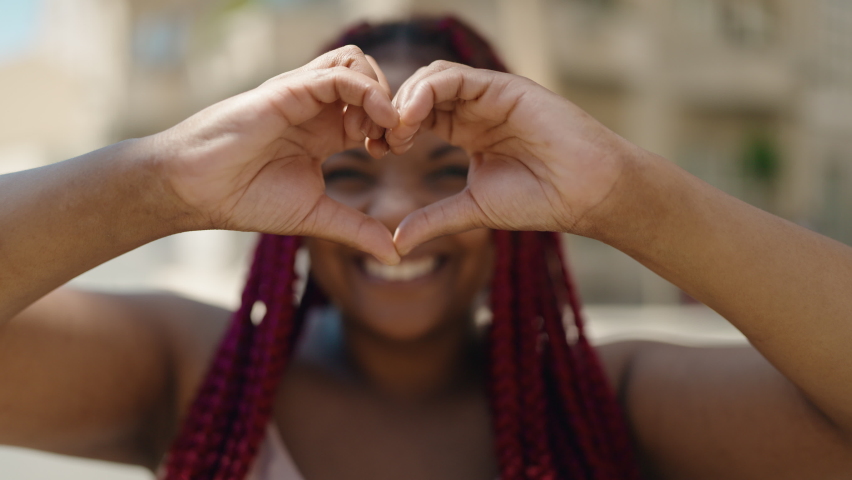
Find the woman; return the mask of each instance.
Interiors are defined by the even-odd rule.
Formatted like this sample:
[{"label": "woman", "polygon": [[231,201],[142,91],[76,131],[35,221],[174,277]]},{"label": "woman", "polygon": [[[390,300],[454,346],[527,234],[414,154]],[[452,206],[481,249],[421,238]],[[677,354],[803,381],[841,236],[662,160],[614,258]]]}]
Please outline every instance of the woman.
[{"label": "woman", "polygon": [[[163,133],[118,144],[57,165],[0,177],[2,237],[0,287],[0,442],[82,456],[146,465],[168,478],[271,478],[279,471],[289,478],[633,478],[637,475],[614,398],[619,400],[646,478],[846,478],[852,471],[852,367],[847,346],[852,338],[852,250],[745,205],[615,135],[568,102],[528,80],[505,73],[484,43],[457,21],[445,20],[351,30],[343,43],[361,43],[378,65],[356,48],[342,47],[237,97],[221,102]],[[609,383],[599,373],[596,354],[586,344],[572,287],[561,274],[553,235],[508,230],[568,232],[596,238],[622,249],[727,317],[750,339],[754,348],[695,349],[641,342],[603,346],[598,351]],[[227,312],[169,296],[117,296],[52,289],[92,266],[161,236],[206,227],[275,233],[262,239],[240,308],[227,328]],[[294,235],[302,236],[312,258],[311,277],[297,311],[292,306]],[[494,318],[486,339],[472,326],[472,312],[489,286]],[[571,305],[575,324],[566,343],[557,307]],[[297,352],[283,373],[291,346]],[[461,61],[483,69],[438,60]]]}]

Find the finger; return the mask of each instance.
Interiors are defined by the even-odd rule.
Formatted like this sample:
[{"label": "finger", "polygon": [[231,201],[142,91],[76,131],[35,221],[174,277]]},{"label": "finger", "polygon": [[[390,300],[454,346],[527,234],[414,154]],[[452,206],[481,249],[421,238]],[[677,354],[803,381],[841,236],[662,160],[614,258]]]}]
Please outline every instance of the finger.
[{"label": "finger", "polygon": [[376,124],[367,114],[363,108],[355,105],[348,105],[345,110],[343,119],[344,129],[347,137],[358,143],[362,142],[366,139],[380,139],[384,136],[386,129]]},{"label": "finger", "polygon": [[378,81],[367,76],[344,67],[335,67],[329,69],[304,71],[281,82],[272,83],[264,87],[275,92],[269,98],[290,125],[297,125],[316,116],[325,105],[338,101],[363,108],[369,118],[381,127],[390,128],[397,125],[399,116]]},{"label": "finger", "polygon": [[390,150],[390,148],[384,139],[384,138],[375,139],[367,138],[365,142],[365,147],[368,152],[372,157],[377,159],[381,158],[387,154]]},{"label": "finger", "polygon": [[[347,135],[351,138],[359,142],[363,141],[367,138],[372,139],[378,139],[384,136],[385,129],[381,127],[371,120],[362,107],[352,106],[350,105],[345,114],[344,123]],[[365,54],[365,58],[373,72],[379,84],[390,100],[390,87],[384,73],[373,57]],[[374,145],[373,151],[385,150],[387,149],[375,149],[379,145]]]},{"label": "finger", "polygon": [[347,105],[343,117],[343,124],[346,135],[350,139],[359,143],[363,141],[367,136],[367,130],[365,130],[364,123],[369,119],[363,108],[355,105]]},{"label": "finger", "polygon": [[390,231],[378,220],[352,208],[335,201],[324,194],[318,201],[308,218],[303,221],[304,228],[300,234],[329,240],[349,246],[373,255],[380,261],[387,264],[396,264],[400,262],[400,257],[396,250]]},{"label": "finger", "polygon": [[413,145],[418,134],[414,134],[406,139],[394,139],[394,144],[391,144],[386,137],[386,142],[391,152],[396,155],[400,155],[408,151]]},{"label": "finger", "polygon": [[483,227],[494,227],[481,210],[472,196],[468,188],[464,191],[415,211],[404,218],[396,230],[393,239],[399,255],[403,256],[407,254],[419,245],[437,237]]},{"label": "finger", "polygon": [[[400,106],[405,104],[410,93],[412,86],[417,84],[420,80],[433,73],[442,65],[434,61],[433,64],[419,68],[416,72],[403,82],[393,99],[394,106],[399,110]],[[409,143],[420,128],[420,123],[410,124],[401,124],[386,134],[386,138],[391,146]]]},{"label": "finger", "polygon": [[496,78],[495,72],[464,67],[452,67],[423,78],[416,84],[411,86],[404,103],[398,106],[400,114],[400,120],[403,125],[409,125],[422,122],[438,104],[445,112],[450,106],[446,102],[455,102],[459,100],[472,101],[482,97]]},{"label": "finger", "polygon": [[394,99],[394,104],[399,108],[406,104],[414,86],[423,80],[423,79],[459,64],[445,61],[436,61],[427,66],[420,67],[415,73],[405,80],[398,90]]},{"label": "finger", "polygon": [[[428,117],[433,108],[440,108],[444,110],[455,108],[455,101],[464,96],[470,100],[480,97],[487,84],[481,80],[490,72],[483,70],[478,70],[464,65],[443,61],[437,61],[416,73],[404,83],[394,99],[394,104],[400,112],[400,126],[396,128],[388,135],[388,143],[392,146],[404,143],[422,126],[422,122]],[[470,90],[471,83],[475,83],[477,88]],[[472,82],[477,76],[479,81]]]},{"label": "finger", "polygon": [[367,60],[366,56],[360,48],[354,45],[347,45],[330,51],[318,57],[303,67],[302,70],[312,70],[325,69],[337,67],[344,67],[368,76],[373,79],[378,81],[378,76],[372,64]]},{"label": "finger", "polygon": [[372,65],[367,59],[360,48],[354,45],[348,45],[325,53],[319,56],[310,62],[294,70],[282,73],[267,80],[263,85],[286,82],[289,78],[304,72],[340,67],[344,67],[365,75],[375,80],[380,80]]},{"label": "finger", "polygon": [[[386,129],[381,127],[369,119],[362,124],[362,129],[368,139],[365,145],[369,151],[382,152],[378,155],[382,156],[388,151],[386,142],[383,139]],[[375,59],[370,55],[365,55],[366,60],[370,65],[377,76],[377,80],[387,95],[391,100],[391,88],[385,74]]]},{"label": "finger", "polygon": [[[412,86],[426,76],[434,73],[435,69],[435,63],[426,67],[421,67],[411,76],[403,82],[393,99],[394,106],[399,110],[400,106],[405,104],[410,93]],[[408,124],[399,123],[401,124],[385,134],[390,145],[399,145],[408,142],[417,132],[420,126],[420,123]]]},{"label": "finger", "polygon": [[372,68],[376,75],[379,83],[383,88],[387,94],[390,99],[392,93],[391,88],[385,74],[376,61],[373,57],[369,55],[365,55],[365,58]]}]

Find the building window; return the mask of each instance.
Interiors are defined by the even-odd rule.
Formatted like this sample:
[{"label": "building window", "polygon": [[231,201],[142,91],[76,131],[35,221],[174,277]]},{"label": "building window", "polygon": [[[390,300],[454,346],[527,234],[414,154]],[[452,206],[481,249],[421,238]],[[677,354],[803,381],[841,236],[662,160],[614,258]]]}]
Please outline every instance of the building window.
[{"label": "building window", "polygon": [[772,20],[769,8],[765,1],[755,0],[748,1],[742,0],[721,2],[721,24],[724,37],[734,44],[746,47],[760,47],[768,44],[772,33]]},{"label": "building window", "polygon": [[820,54],[818,60],[821,83],[825,86],[845,86],[852,85],[852,35],[848,32],[852,32],[852,3],[845,0],[823,0],[819,5],[819,14]]},{"label": "building window", "polygon": [[676,11],[679,20],[688,31],[710,38],[718,38],[730,44],[742,47],[762,47],[770,43],[775,32],[775,25],[776,21],[773,9],[767,0],[675,0]]}]

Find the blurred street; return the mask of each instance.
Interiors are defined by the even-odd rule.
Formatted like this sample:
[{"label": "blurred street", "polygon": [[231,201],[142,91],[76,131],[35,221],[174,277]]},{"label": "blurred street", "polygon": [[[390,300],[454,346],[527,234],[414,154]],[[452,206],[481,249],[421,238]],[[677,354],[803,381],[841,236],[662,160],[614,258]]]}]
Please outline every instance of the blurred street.
[{"label": "blurred street", "polygon": [[[344,26],[358,20],[380,20],[420,14],[453,13],[482,31],[504,55],[511,69],[566,97],[629,141],[662,155],[707,182],[755,206],[852,245],[852,0],[235,0],[0,0],[0,174],[44,166],[129,138],[136,138],[162,131],[203,108],[307,62]],[[587,307],[590,336],[597,342],[648,339],[691,345],[744,344],[745,338],[725,320],[625,254],[592,239],[570,237],[571,263]],[[255,238],[254,234],[203,230],[160,239],[103,265],[70,282],[72,287],[116,292],[166,290],[229,308],[236,307]],[[151,480],[151,475],[142,470],[0,446],[0,480]]]}]

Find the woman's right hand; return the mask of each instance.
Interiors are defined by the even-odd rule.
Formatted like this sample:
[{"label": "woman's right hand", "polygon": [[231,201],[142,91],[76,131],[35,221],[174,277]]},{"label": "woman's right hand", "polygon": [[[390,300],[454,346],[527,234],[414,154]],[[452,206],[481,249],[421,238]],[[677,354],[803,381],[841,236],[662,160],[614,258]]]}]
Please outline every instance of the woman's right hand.
[{"label": "woman's right hand", "polygon": [[301,68],[279,75],[254,89],[211,106],[172,128],[154,136],[159,166],[181,207],[198,219],[198,228],[255,231],[279,234],[314,236],[346,244],[372,254],[382,261],[394,264],[399,259],[388,229],[375,219],[332,200],[325,195],[321,164],[330,155],[362,144],[366,137],[369,150],[377,157],[387,149],[382,139],[385,129],[398,125],[398,114],[391,102],[387,85],[377,65],[356,47],[347,46],[323,55]]}]

